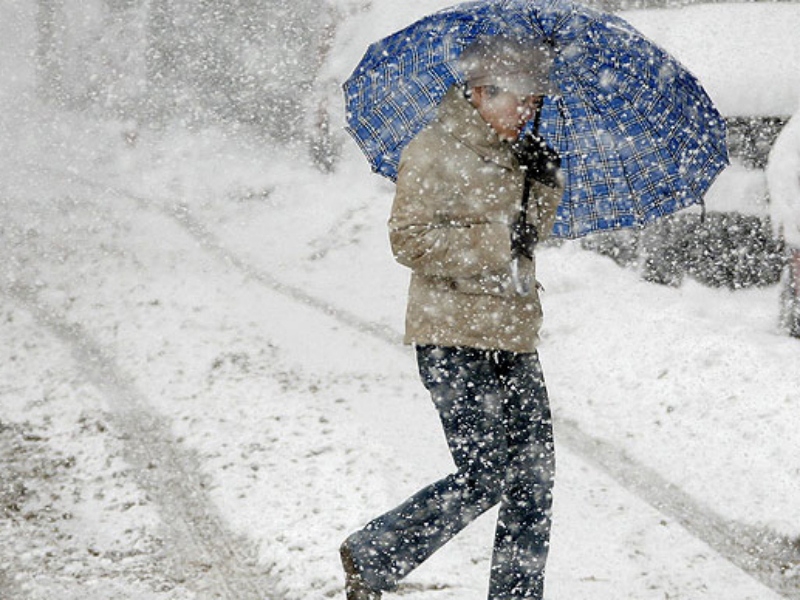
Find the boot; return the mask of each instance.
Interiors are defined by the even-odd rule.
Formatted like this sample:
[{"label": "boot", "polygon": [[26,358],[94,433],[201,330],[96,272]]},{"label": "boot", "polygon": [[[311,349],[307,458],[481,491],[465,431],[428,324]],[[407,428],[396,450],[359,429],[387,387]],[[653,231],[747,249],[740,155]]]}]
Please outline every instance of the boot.
[{"label": "boot", "polygon": [[352,554],[346,541],[340,548],[340,556],[345,574],[345,590],[347,600],[380,600],[381,596],[381,592],[370,588],[363,579],[355,564]]}]

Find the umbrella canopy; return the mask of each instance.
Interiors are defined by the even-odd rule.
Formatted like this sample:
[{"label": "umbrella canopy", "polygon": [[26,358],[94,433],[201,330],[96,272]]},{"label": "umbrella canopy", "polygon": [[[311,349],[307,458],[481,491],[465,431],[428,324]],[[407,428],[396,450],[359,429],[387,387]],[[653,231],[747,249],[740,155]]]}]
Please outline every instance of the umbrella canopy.
[{"label": "umbrella canopy", "polygon": [[370,46],[344,87],[348,129],[376,171],[394,181],[403,147],[435,116],[437,107],[450,86],[466,82],[458,61],[466,48],[490,35],[529,40],[536,49],[545,44],[555,52],[551,78],[559,93],[547,97],[541,110],[539,132],[561,156],[566,186],[552,234],[571,239],[595,231],[637,226],[699,202],[717,175],[728,163],[724,121],[697,80],[679,62],[618,17],[566,0],[477,0],[437,12]]}]

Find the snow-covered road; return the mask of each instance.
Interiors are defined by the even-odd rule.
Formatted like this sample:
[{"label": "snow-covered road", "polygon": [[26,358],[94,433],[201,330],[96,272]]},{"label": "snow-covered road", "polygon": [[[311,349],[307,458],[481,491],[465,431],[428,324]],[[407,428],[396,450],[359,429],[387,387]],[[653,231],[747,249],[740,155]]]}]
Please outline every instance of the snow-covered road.
[{"label": "snow-covered road", "polygon": [[[144,145],[105,162],[65,154],[31,169],[32,161],[4,166],[0,194],[4,215],[2,245],[0,462],[10,475],[1,495],[0,590],[11,598],[327,598],[342,594],[336,548],[345,533],[451,468],[446,448],[409,352],[398,343],[406,276],[387,253],[384,226],[390,190],[346,161],[339,173],[327,177],[283,159],[263,169],[242,148],[203,154],[203,138],[169,147]],[[796,570],[780,575],[749,559],[734,523],[797,537],[797,410],[799,346],[775,333],[771,312],[777,304],[775,289],[729,293],[691,285],[675,291],[646,285],[607,261],[568,246],[544,250],[542,261],[549,324],[542,354],[556,412],[559,473],[547,596],[578,599],[754,599],[796,597]],[[485,595],[493,512],[418,571],[401,591],[408,598],[476,599]],[[769,561],[786,548],[772,544],[762,553]]]}]

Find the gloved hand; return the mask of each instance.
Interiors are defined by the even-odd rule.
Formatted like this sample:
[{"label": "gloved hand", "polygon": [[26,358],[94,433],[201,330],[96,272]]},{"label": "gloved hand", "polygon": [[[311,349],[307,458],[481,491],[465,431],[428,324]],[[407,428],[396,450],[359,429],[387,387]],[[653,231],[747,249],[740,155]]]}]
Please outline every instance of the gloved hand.
[{"label": "gloved hand", "polygon": [[546,143],[543,138],[530,133],[526,133],[514,143],[513,149],[522,167],[529,172],[533,180],[538,181],[549,187],[556,187],[559,182],[559,176],[561,161],[559,154]]},{"label": "gloved hand", "polygon": [[527,221],[518,220],[511,226],[511,250],[512,258],[517,258],[524,256],[532,260],[535,247],[538,241],[538,232],[535,226]]}]

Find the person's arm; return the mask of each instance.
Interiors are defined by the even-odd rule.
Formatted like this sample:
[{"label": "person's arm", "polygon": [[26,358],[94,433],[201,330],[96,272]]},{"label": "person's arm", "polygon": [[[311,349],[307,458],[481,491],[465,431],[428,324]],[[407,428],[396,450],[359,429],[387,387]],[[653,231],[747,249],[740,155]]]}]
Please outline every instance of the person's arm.
[{"label": "person's arm", "polygon": [[438,154],[417,143],[408,147],[399,168],[395,198],[389,223],[390,239],[393,252],[399,263],[427,276],[457,279],[475,277],[485,274],[506,272],[511,254],[508,224],[476,218],[470,221],[450,219],[443,208],[449,193],[453,193],[452,187],[442,180],[438,161],[450,159],[443,147]]}]

